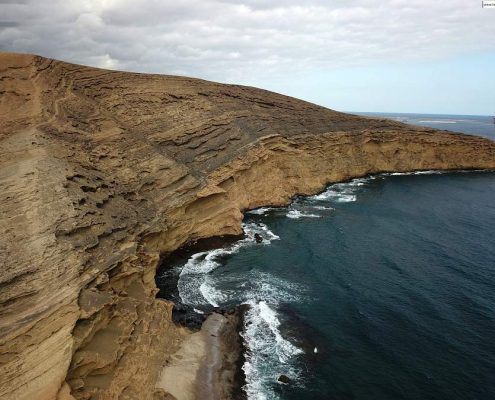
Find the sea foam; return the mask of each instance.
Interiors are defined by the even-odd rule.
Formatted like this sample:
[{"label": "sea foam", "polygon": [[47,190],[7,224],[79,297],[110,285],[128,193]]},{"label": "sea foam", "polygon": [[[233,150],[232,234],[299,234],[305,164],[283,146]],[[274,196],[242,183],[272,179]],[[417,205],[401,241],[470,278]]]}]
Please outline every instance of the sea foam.
[{"label": "sea foam", "polygon": [[256,240],[255,235],[259,235],[263,240],[260,244],[267,245],[272,241],[280,238],[275,234],[263,223],[244,223],[243,227],[245,238],[227,247],[198,253],[191,256],[180,272],[178,283],[178,291],[182,302],[199,309],[203,306],[208,304],[217,308],[224,299],[224,295],[214,287],[214,281],[208,274],[220,266],[221,264],[220,260],[226,256],[236,253],[242,248],[256,244]]},{"label": "sea foam", "polygon": [[292,380],[298,379],[299,371],[289,363],[293,357],[303,353],[302,350],[283,337],[280,328],[281,323],[274,307],[269,305],[265,300],[257,302],[251,302],[250,307],[245,316],[245,328],[242,334],[247,351],[243,368],[246,378],[245,389],[249,400],[272,399],[277,397],[272,389],[272,385],[282,373],[290,375]]},{"label": "sea foam", "polygon": [[352,180],[348,182],[340,183],[333,184],[327,187],[325,191],[321,193],[307,198],[310,201],[330,201],[338,203],[342,203],[353,202],[357,200],[357,196],[362,187],[368,183],[376,177],[373,176],[362,178],[357,178]]},{"label": "sea foam", "polygon": [[444,171],[436,170],[425,170],[421,171],[417,171],[403,172],[385,173],[381,174],[383,176],[401,176],[422,175],[432,175],[445,173]]},{"label": "sea foam", "polygon": [[288,218],[297,219],[305,217],[306,218],[321,218],[321,215],[314,214],[302,212],[298,210],[289,210],[286,215]]},{"label": "sea foam", "polygon": [[261,207],[251,210],[245,212],[248,214],[259,215],[263,215],[270,211],[274,210],[277,208],[269,207]]}]

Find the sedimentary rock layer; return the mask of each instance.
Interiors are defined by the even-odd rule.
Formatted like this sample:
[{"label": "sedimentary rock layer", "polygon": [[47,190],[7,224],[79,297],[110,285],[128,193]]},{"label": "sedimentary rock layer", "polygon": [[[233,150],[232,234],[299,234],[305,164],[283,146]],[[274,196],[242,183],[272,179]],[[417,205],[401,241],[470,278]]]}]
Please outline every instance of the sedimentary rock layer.
[{"label": "sedimentary rock layer", "polygon": [[486,139],[423,128],[417,128],[384,119],[371,119],[340,113],[302,101],[255,88],[219,84],[191,78],[106,71],[29,55],[2,53],[0,59],[0,397],[7,399],[135,399],[167,398],[165,391],[154,389],[160,368],[189,333],[171,322],[171,304],[155,298],[154,275],[160,252],[170,252],[188,241],[214,235],[241,233],[242,210],[268,204],[283,205],[296,193],[312,194],[328,183],[377,172],[431,169],[495,168],[495,143]]}]

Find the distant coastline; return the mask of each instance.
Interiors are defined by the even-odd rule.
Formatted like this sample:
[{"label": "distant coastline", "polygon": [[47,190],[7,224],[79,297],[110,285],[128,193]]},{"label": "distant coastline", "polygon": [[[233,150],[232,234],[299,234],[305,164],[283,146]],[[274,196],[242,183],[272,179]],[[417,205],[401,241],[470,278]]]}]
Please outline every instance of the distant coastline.
[{"label": "distant coastline", "polygon": [[493,121],[493,116],[487,115],[448,114],[414,113],[359,112],[350,112],[353,114],[361,116],[375,118],[380,117],[389,119],[400,122],[423,127],[432,127],[449,131],[468,133],[484,137],[495,140],[495,125]]}]

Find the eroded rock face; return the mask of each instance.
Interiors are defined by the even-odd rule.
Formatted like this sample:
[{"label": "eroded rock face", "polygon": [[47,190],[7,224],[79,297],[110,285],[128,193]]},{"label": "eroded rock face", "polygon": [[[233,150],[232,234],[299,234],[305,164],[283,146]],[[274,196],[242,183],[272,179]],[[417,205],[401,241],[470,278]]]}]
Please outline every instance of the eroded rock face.
[{"label": "eroded rock face", "polygon": [[74,65],[35,56],[4,53],[0,55],[0,397],[7,399],[133,399],[167,398],[167,393],[153,389],[160,367],[189,332],[171,323],[172,304],[155,299],[154,275],[160,252],[170,252],[188,241],[214,235],[241,233],[242,210],[265,205],[283,205],[296,193],[309,194],[322,189],[324,184],[370,173],[424,169],[495,168],[495,144],[487,139],[414,127],[387,120],[363,118],[340,113],[288,97],[253,88],[220,84],[188,78],[115,72]]}]

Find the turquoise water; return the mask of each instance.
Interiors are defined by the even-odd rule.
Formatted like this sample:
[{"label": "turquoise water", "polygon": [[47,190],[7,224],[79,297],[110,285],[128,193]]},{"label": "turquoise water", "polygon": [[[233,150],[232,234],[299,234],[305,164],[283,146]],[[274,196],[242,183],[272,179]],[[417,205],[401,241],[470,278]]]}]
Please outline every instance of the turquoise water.
[{"label": "turquoise water", "polygon": [[[244,223],[247,238],[223,248],[196,254],[175,269],[178,276],[178,293],[182,301],[201,311],[244,303],[250,304],[243,335],[247,350],[244,368],[247,380],[246,390],[250,399],[495,399],[495,172],[436,173],[431,171],[425,173],[380,175],[329,186],[326,191],[316,196],[295,199],[289,208],[255,210],[247,214]],[[443,119],[457,130],[494,137],[494,125],[475,119],[474,123],[462,116],[394,115],[403,118],[434,121],[434,127]],[[280,373],[292,379],[288,385],[277,383]],[[255,233],[265,240],[256,244]]]}]

